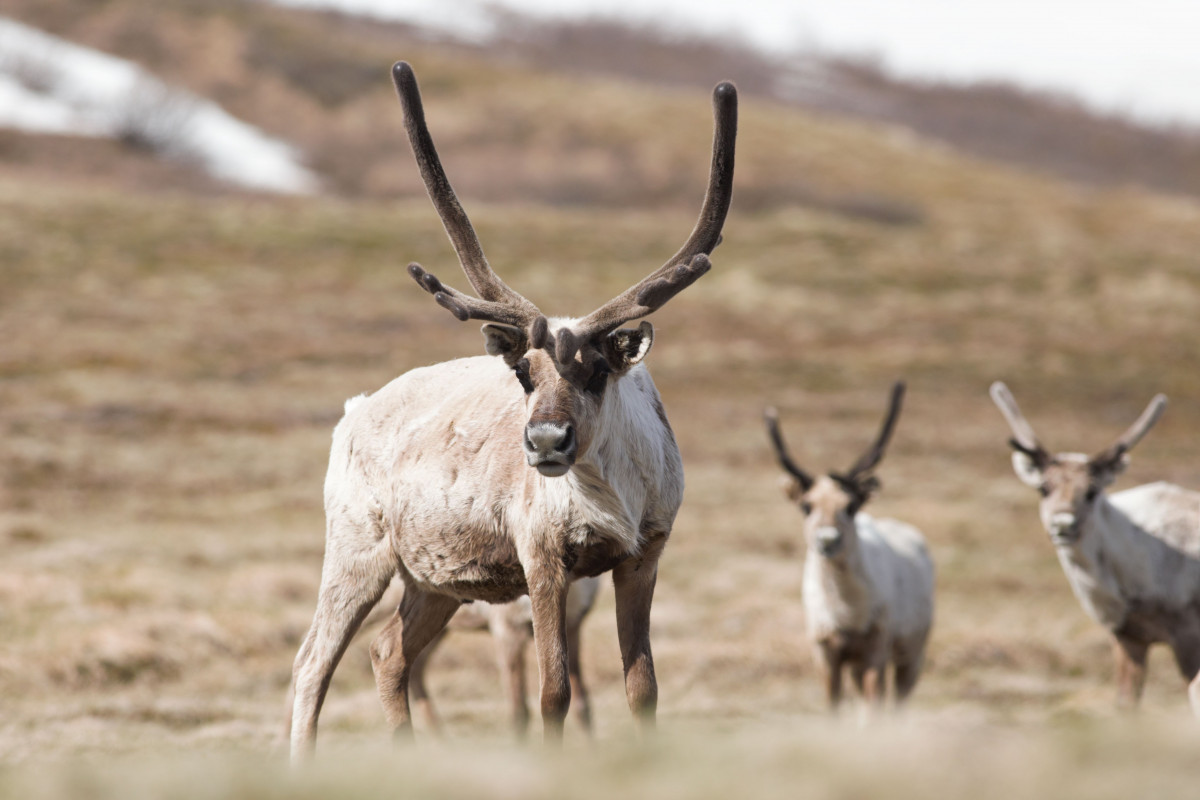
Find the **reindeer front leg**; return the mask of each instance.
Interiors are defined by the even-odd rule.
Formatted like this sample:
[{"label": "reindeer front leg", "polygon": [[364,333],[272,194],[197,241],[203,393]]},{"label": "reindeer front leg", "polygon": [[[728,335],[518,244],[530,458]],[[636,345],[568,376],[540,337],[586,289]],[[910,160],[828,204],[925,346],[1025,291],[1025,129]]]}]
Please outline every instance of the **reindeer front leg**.
[{"label": "reindeer front leg", "polygon": [[655,537],[649,537],[641,555],[623,562],[613,569],[618,635],[624,667],[626,693],[629,706],[644,731],[654,730],[657,702],[657,686],[649,636],[651,607],[657,576],[657,564],[667,538],[664,533]]},{"label": "reindeer front leg", "polygon": [[1200,718],[1200,620],[1193,618],[1190,622],[1179,626],[1173,633],[1169,642],[1175,656],[1177,664],[1184,678],[1188,683],[1188,697],[1192,712],[1196,717]]},{"label": "reindeer front leg", "polygon": [[569,678],[566,624],[566,600],[569,583],[560,557],[543,557],[526,566],[526,576],[531,604],[535,648],[539,667],[541,709],[544,740],[548,743],[561,744],[564,724],[571,700],[571,690]]},{"label": "reindeer front leg", "polygon": [[831,713],[836,713],[841,703],[843,693],[842,678],[844,662],[843,649],[841,642],[827,641],[821,642],[817,651],[817,660],[825,680],[828,708]]},{"label": "reindeer front leg", "polygon": [[1117,700],[1118,708],[1124,711],[1134,711],[1140,702],[1146,676],[1146,666],[1148,647],[1146,643],[1115,633],[1113,640],[1117,672],[1118,691]]}]

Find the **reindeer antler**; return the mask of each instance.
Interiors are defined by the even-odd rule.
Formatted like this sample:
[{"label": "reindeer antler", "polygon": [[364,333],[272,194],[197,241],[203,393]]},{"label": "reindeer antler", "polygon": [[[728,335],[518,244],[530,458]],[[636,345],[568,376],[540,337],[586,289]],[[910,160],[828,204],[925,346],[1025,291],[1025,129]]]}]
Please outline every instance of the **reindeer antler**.
[{"label": "reindeer antler", "polygon": [[523,309],[504,302],[495,302],[483,300],[467,295],[441,283],[441,281],[418,264],[414,262],[408,266],[408,272],[421,287],[434,296],[436,302],[448,310],[460,321],[471,319],[495,322],[524,329],[528,326],[527,334],[539,327],[535,322],[539,319],[545,319],[539,314],[533,318]]},{"label": "reindeer antler", "polygon": [[533,323],[543,315],[535,305],[505,284],[489,265],[478,238],[445,173],[426,125],[421,97],[413,70],[407,62],[399,61],[392,67],[392,75],[405,117],[405,126],[425,187],[457,254],[468,281],[482,300],[478,300],[448,287],[417,264],[410,265],[409,272],[419,284],[433,295],[439,304],[448,309],[460,320],[471,318],[498,322],[522,328],[545,328]]},{"label": "reindeer antler", "polygon": [[477,319],[497,322],[527,329],[532,347],[550,346],[559,363],[569,362],[582,343],[608,333],[628,321],[649,315],[712,268],[707,256],[717,245],[731,200],[737,120],[737,93],[733,83],[722,82],[713,91],[714,121],[713,154],[706,196],[695,228],[681,249],[658,270],[584,318],[571,329],[562,329],[551,340],[544,316],[535,305],[505,284],[488,264],[477,236],[445,174],[425,122],[420,94],[411,65],[402,61],[393,65],[393,78],[405,115],[405,126],[427,192],[454,247],[466,276],[481,300],[452,289],[417,264],[409,265],[409,272],[419,284],[460,320]]},{"label": "reindeer antler", "polygon": [[1028,456],[1040,467],[1045,466],[1050,460],[1049,453],[1039,442],[1031,426],[1022,413],[1007,386],[1003,382],[997,381],[990,386],[990,395],[1006,420],[1014,435],[1008,442],[1012,448]]},{"label": "reindeer antler", "polygon": [[896,381],[893,386],[890,397],[888,410],[879,434],[874,442],[844,475],[845,479],[851,482],[857,482],[868,473],[875,468],[882,459],[890,440],[902,407],[902,403],[906,388],[905,381]]},{"label": "reindeer antler", "polygon": [[1114,444],[1091,459],[1091,463],[1095,465],[1108,465],[1114,463],[1135,446],[1157,422],[1164,410],[1168,400],[1165,395],[1160,393],[1154,397],[1138,419],[1122,434]]},{"label": "reindeer antler", "polygon": [[[680,250],[661,267],[639,282],[597,309],[573,326],[576,341],[582,342],[607,334],[627,322],[650,314],[693,283],[712,267],[707,255],[721,242],[721,231],[731,203],[737,121],[737,90],[731,82],[721,82],[713,90],[714,128],[713,150],[708,186],[698,220],[691,234]],[[572,357],[575,350],[567,348],[558,355]]]},{"label": "reindeer antler", "polygon": [[773,446],[778,460],[782,468],[796,479],[804,491],[810,490],[815,480],[797,465],[790,456],[781,432],[777,409],[769,407],[764,410],[764,420],[766,424],[769,437]]}]

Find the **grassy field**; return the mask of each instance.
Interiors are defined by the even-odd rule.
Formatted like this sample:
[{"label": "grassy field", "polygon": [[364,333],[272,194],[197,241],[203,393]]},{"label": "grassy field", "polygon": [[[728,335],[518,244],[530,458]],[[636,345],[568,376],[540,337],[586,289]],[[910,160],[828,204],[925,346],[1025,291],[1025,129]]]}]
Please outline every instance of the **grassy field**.
[{"label": "grassy field", "polygon": [[[415,259],[457,286],[455,259],[426,200],[285,200],[114,183],[5,161],[0,176],[0,794],[27,797],[377,796],[405,789],[427,796],[598,797],[621,791],[670,797],[935,795],[1120,797],[1182,794],[1195,785],[1196,730],[1169,653],[1154,653],[1144,710],[1136,720],[1116,716],[1107,639],[1075,603],[1035,514],[1036,497],[1009,470],[1005,425],[985,393],[992,379],[1006,379],[1050,448],[1097,450],[1111,442],[1159,390],[1173,402],[1119,486],[1164,479],[1200,489],[1200,205],[1131,190],[1092,192],[962,158],[903,134],[744,103],[733,210],[712,272],[654,317],[657,339],[649,361],[683,450],[689,490],[662,567],[653,623],[663,736],[638,744],[625,707],[609,592],[587,624],[584,647],[598,724],[594,746],[572,731],[563,755],[512,747],[486,636],[457,634],[440,651],[430,675],[447,727],[446,741],[397,752],[389,748],[362,638],[342,662],[322,717],[322,763],[298,778],[283,770],[282,708],[293,656],[313,609],[323,547],[320,497],[330,432],[346,397],[373,390],[410,367],[483,351],[475,324],[458,324],[410,281],[402,266]],[[421,64],[430,121],[492,262],[505,279],[549,313],[583,314],[659,265],[688,235],[701,196],[711,125],[706,94],[519,74],[438,73],[447,62]],[[937,618],[928,670],[907,714],[873,729],[827,718],[802,628],[800,514],[784,500],[759,418],[764,404],[779,405],[796,456],[813,471],[847,466],[875,434],[892,380],[908,379],[909,396],[871,511],[908,520],[926,531],[938,568]],[[596,159],[574,164],[616,192],[585,203],[523,190],[507,203],[500,183],[470,180],[511,151],[486,152],[477,132],[487,126],[528,138],[528,186],[546,185],[583,135]],[[662,202],[622,205],[614,162],[662,186]],[[902,225],[839,207],[865,199],[916,210]],[[399,131],[399,110],[381,89],[374,112]],[[416,181],[397,162],[396,185]]]}]

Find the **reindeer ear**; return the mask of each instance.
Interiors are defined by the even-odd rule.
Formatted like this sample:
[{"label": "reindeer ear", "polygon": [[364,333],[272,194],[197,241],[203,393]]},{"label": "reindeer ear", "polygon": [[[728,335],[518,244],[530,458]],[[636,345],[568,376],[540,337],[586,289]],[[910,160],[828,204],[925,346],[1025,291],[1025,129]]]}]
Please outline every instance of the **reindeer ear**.
[{"label": "reindeer ear", "polygon": [[1040,487],[1044,481],[1043,472],[1036,465],[1033,459],[1025,453],[1020,451],[1015,451],[1011,454],[1014,471],[1020,480],[1027,485],[1036,488]]},{"label": "reindeer ear", "polygon": [[806,491],[797,479],[790,475],[783,475],[780,479],[780,485],[788,499],[794,502],[798,502],[804,495]]},{"label": "reindeer ear", "polygon": [[1106,487],[1115,481],[1118,476],[1123,473],[1130,463],[1130,457],[1128,453],[1122,453],[1118,458],[1110,460],[1098,465],[1094,462],[1089,465],[1093,483],[1099,487]]},{"label": "reindeer ear", "polygon": [[882,484],[878,477],[873,475],[869,475],[856,481],[856,483],[864,501],[872,496],[881,488]]},{"label": "reindeer ear", "polygon": [[495,323],[486,323],[480,328],[485,338],[485,346],[487,354],[502,357],[510,367],[516,364],[528,349],[528,340],[525,332],[516,327]]},{"label": "reindeer ear", "polygon": [[614,372],[622,372],[642,361],[649,351],[653,342],[653,326],[647,321],[642,321],[637,329],[619,329],[608,335],[604,341],[605,356]]},{"label": "reindeer ear", "polygon": [[868,474],[846,482],[839,481],[850,498],[846,511],[852,518],[872,497],[881,487],[881,481],[873,475]]}]

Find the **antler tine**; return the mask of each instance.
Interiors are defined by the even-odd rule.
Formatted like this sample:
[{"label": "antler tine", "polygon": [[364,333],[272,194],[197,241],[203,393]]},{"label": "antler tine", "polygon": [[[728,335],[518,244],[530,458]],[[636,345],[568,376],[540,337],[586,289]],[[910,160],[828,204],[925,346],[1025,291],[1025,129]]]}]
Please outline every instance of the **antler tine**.
[{"label": "antler tine", "polygon": [[875,468],[882,459],[888,445],[901,410],[906,387],[905,381],[896,381],[893,386],[890,397],[889,407],[879,434],[873,444],[855,463],[846,474],[847,479],[854,480]]},{"label": "antler tine", "polygon": [[990,386],[990,395],[1009,425],[1014,435],[1014,447],[1032,457],[1047,456],[1047,452],[1038,440],[1031,426],[1025,418],[1008,388],[1003,382],[997,381]]},{"label": "antler tine", "polygon": [[406,131],[428,194],[445,228],[471,286],[483,300],[521,307],[527,316],[536,316],[541,314],[532,303],[506,285],[491,268],[483,252],[480,242],[445,173],[426,125],[420,93],[413,70],[407,62],[399,61],[392,68],[393,79],[404,113]]},{"label": "antler tine", "polygon": [[778,460],[782,468],[796,479],[806,492],[814,484],[814,479],[794,463],[789,454],[780,429],[777,409],[769,407],[764,410],[764,420],[766,424],[769,437],[772,443]]},{"label": "antler tine", "polygon": [[681,248],[656,274],[661,274],[672,265],[689,261],[698,253],[710,254],[720,242],[723,225],[731,202],[737,125],[737,90],[732,82],[721,82],[713,90],[714,134],[712,159],[708,186],[698,220],[689,238]]},{"label": "antler tine", "polygon": [[[460,321],[472,319],[501,323],[526,330],[532,339],[538,335],[534,332],[540,327],[534,322],[545,319],[538,313],[536,317],[530,317],[526,310],[505,302],[492,302],[472,297],[445,285],[436,277],[414,262],[409,265],[408,272],[420,286],[432,295],[437,303],[448,310]],[[540,326],[543,341],[545,336],[544,325]]]},{"label": "antler tine", "polygon": [[721,241],[721,231],[731,203],[737,122],[737,89],[731,82],[721,82],[713,90],[714,128],[713,148],[708,187],[698,220],[690,236],[681,249],[663,265],[644,279],[584,318],[574,328],[583,341],[610,332],[626,322],[642,317],[656,310],[710,269],[712,263],[706,258]]},{"label": "antler tine", "polygon": [[1118,438],[1117,442],[1091,460],[1095,463],[1105,463],[1114,461],[1133,448],[1157,422],[1165,409],[1167,402],[1166,396],[1160,393],[1154,397],[1138,419]]}]

